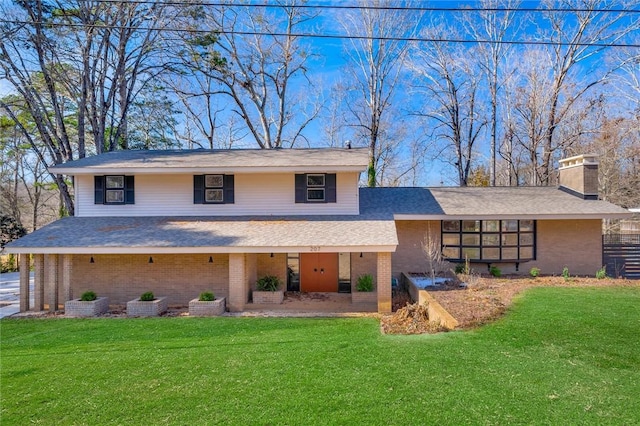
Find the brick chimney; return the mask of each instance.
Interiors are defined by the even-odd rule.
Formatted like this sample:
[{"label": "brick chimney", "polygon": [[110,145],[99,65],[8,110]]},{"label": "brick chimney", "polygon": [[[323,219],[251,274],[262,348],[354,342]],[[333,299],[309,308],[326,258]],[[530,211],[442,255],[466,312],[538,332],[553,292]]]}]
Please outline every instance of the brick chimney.
[{"label": "brick chimney", "polygon": [[589,154],[584,154],[560,160],[559,177],[559,189],[586,200],[598,200],[598,164],[597,155]]}]

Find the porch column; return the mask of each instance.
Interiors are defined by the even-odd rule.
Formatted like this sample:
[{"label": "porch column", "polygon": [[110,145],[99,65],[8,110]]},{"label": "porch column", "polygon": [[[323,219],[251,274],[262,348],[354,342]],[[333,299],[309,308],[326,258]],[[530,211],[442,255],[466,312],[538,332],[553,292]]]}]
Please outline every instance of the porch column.
[{"label": "porch column", "polygon": [[44,311],[44,295],[45,279],[44,254],[35,254],[34,257],[34,306],[35,310],[40,311]]},{"label": "porch column", "polygon": [[46,254],[45,258],[47,298],[49,307],[49,312],[55,312],[58,308],[58,290],[59,286],[58,261],[58,254]]},{"label": "porch column", "polygon": [[71,287],[72,282],[73,256],[72,254],[64,254],[62,259],[63,267],[62,286],[63,302],[65,302],[73,299],[72,286]]},{"label": "porch column", "polygon": [[30,254],[20,254],[19,257],[20,285],[20,312],[27,312],[30,308],[30,296],[29,292],[30,276]]},{"label": "porch column", "polygon": [[392,310],[392,294],[391,281],[392,275],[391,252],[379,252],[377,255],[377,283],[376,283],[378,303],[378,313],[390,313]]},{"label": "porch column", "polygon": [[247,282],[247,272],[245,266],[245,255],[240,253],[231,253],[229,256],[229,296],[228,307],[231,312],[242,312],[248,300],[246,284]]}]

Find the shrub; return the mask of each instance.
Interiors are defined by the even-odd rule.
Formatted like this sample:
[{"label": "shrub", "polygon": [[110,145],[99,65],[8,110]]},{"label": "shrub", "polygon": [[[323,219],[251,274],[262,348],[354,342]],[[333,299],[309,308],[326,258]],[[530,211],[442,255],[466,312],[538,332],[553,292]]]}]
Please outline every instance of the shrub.
[{"label": "shrub", "polygon": [[97,296],[95,292],[91,291],[87,291],[83,293],[80,298],[80,301],[93,301],[97,299]]},{"label": "shrub", "polygon": [[199,301],[214,301],[215,299],[214,293],[210,292],[201,292],[199,296]]},{"label": "shrub", "polygon": [[562,275],[565,281],[568,281],[570,277],[570,275],[568,267],[565,266],[562,271]]},{"label": "shrub", "polygon": [[140,297],[140,301],[153,301],[155,298],[154,293],[150,291],[143,293]]},{"label": "shrub", "polygon": [[370,274],[366,274],[358,277],[357,281],[356,290],[359,292],[369,292],[373,291],[373,276]]},{"label": "shrub", "polygon": [[258,291],[277,291],[280,285],[280,282],[277,276],[265,276],[258,279],[256,285]]},{"label": "shrub", "polygon": [[455,265],[455,267],[454,272],[457,274],[464,274],[466,269],[464,264],[460,263],[459,263]]},{"label": "shrub", "polygon": [[607,277],[606,271],[606,267],[604,266],[598,270],[595,275],[596,278],[599,279],[603,279]]},{"label": "shrub", "polygon": [[491,266],[489,270],[490,275],[491,275],[494,277],[500,277],[501,275],[501,271],[498,267],[494,266]]},{"label": "shrub", "polygon": [[540,273],[540,269],[536,267],[532,267],[529,272],[530,276],[534,278],[538,277]]}]

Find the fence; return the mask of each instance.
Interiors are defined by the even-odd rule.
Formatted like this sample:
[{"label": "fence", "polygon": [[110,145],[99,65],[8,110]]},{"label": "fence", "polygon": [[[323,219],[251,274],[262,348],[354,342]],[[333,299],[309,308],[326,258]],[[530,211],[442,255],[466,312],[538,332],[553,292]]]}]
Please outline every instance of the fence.
[{"label": "fence", "polygon": [[605,234],[603,237],[603,263],[606,267],[607,275],[613,277],[622,277],[632,279],[640,279],[640,234]]}]

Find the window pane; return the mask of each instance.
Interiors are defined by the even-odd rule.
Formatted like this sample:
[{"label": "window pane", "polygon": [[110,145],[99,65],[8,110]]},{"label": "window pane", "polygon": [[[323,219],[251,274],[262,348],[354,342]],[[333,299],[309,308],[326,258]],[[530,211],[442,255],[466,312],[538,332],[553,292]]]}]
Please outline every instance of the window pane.
[{"label": "window pane", "polygon": [[460,244],[460,235],[458,234],[443,234],[442,237],[442,244],[446,246],[452,245],[459,246]]},{"label": "window pane", "polygon": [[516,220],[503,220],[502,223],[502,231],[505,232],[517,232],[518,230],[518,221]]},{"label": "window pane", "polygon": [[443,230],[446,232],[458,232],[460,229],[460,221],[443,221]]},{"label": "window pane", "polygon": [[110,188],[119,189],[124,188],[124,176],[106,176],[106,188]]},{"label": "window pane", "polygon": [[492,260],[501,258],[500,257],[500,249],[498,248],[484,248],[483,247],[482,252],[483,259]]},{"label": "window pane", "polygon": [[124,203],[124,190],[107,190],[106,193],[106,202],[109,203]]},{"label": "window pane", "polygon": [[308,189],[307,192],[307,199],[310,200],[321,201],[325,200],[324,189]]},{"label": "window pane", "polygon": [[486,232],[498,232],[499,230],[499,221],[495,220],[490,220],[492,221],[483,221],[483,231]]},{"label": "window pane", "polygon": [[518,259],[518,249],[516,248],[503,248],[502,251],[502,259]]},{"label": "window pane", "polygon": [[222,202],[223,200],[223,190],[221,189],[206,189],[205,192],[205,201],[208,202]]},{"label": "window pane", "polygon": [[222,188],[223,186],[223,175],[205,175],[205,187],[210,188]]},{"label": "window pane", "polygon": [[533,244],[533,234],[531,233],[524,233],[520,234],[520,245],[523,246],[532,246]]},{"label": "window pane", "polygon": [[500,235],[498,234],[483,234],[482,239],[482,245],[485,246],[499,246],[500,244]]},{"label": "window pane", "polygon": [[313,175],[307,175],[307,186],[312,186],[316,187],[321,186],[325,186],[325,176],[322,174],[315,174]]},{"label": "window pane", "polygon": [[460,249],[457,247],[444,247],[442,251],[443,257],[448,258],[455,259],[459,259],[460,257]]},{"label": "window pane", "polygon": [[480,221],[462,221],[462,230],[465,232],[479,232],[480,230]]},{"label": "window pane", "polygon": [[520,231],[528,231],[530,232],[534,230],[534,221],[532,220],[521,220],[520,223]]},{"label": "window pane", "polygon": [[462,250],[462,258],[475,259],[480,259],[480,249],[478,248],[463,247]]},{"label": "window pane", "polygon": [[520,259],[533,259],[533,247],[521,247],[520,250]]},{"label": "window pane", "polygon": [[463,234],[462,237],[462,245],[480,246],[480,235],[478,234]]},{"label": "window pane", "polygon": [[502,245],[505,246],[517,246],[518,244],[518,234],[503,234],[502,237]]}]

